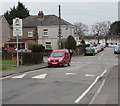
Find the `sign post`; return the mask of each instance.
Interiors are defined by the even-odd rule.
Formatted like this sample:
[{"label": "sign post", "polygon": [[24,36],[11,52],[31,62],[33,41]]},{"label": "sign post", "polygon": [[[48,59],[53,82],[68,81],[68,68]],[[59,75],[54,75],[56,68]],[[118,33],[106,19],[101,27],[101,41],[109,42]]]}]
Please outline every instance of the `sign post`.
[{"label": "sign post", "polygon": [[17,37],[16,38],[17,48],[17,66],[19,66],[19,56],[18,52],[19,44],[18,46],[19,42],[18,44],[19,40],[18,42],[19,38],[19,36],[22,36],[22,19],[18,18],[14,18],[16,19],[13,19],[13,36]]}]

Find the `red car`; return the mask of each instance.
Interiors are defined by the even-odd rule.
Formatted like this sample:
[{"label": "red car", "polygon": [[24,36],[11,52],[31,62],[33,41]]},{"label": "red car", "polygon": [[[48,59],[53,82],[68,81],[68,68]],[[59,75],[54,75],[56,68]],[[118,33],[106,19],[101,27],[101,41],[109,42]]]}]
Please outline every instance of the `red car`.
[{"label": "red car", "polygon": [[48,58],[48,67],[55,66],[66,66],[66,65],[70,66],[70,55],[68,50],[66,49],[62,49],[58,50],[53,50],[51,54]]}]

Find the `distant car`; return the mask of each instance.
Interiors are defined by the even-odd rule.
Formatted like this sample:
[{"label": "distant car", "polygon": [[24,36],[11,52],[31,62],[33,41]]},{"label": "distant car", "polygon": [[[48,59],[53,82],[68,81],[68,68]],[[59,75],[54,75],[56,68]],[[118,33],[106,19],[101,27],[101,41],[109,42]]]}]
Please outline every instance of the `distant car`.
[{"label": "distant car", "polygon": [[95,49],[92,47],[87,47],[86,46],[84,55],[95,55]]},{"label": "distant car", "polygon": [[70,55],[68,50],[66,49],[62,49],[58,50],[53,50],[51,54],[48,58],[48,67],[55,66],[66,66],[66,65],[70,66]]},{"label": "distant car", "polygon": [[[20,49],[19,48],[18,53],[21,53],[22,56],[22,53],[31,53],[32,51],[28,49]],[[17,59],[16,54],[17,50],[15,50],[13,54],[12,60],[16,60]],[[19,58],[20,58],[20,57],[19,56]]]},{"label": "distant car", "polygon": [[109,44],[109,47],[114,48],[118,45],[116,44]]},{"label": "distant car", "polygon": [[97,46],[91,46],[94,48],[95,52],[96,55],[98,52],[98,50]]},{"label": "distant car", "polygon": [[103,45],[98,45],[99,52],[103,51],[104,49]]},{"label": "distant car", "polygon": [[117,46],[120,47],[120,43],[118,43]]},{"label": "distant car", "polygon": [[114,50],[114,54],[120,54],[120,46],[116,46]]},{"label": "distant car", "polygon": [[18,53],[31,53],[32,51],[28,49],[20,49],[19,48]]}]

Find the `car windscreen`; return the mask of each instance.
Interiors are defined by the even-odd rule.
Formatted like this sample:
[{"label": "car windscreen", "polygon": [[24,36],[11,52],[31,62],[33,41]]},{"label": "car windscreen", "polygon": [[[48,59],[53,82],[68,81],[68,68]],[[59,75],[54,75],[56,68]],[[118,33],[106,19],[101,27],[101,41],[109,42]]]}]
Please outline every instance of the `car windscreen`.
[{"label": "car windscreen", "polygon": [[64,52],[53,52],[51,55],[51,57],[63,57],[64,56]]}]

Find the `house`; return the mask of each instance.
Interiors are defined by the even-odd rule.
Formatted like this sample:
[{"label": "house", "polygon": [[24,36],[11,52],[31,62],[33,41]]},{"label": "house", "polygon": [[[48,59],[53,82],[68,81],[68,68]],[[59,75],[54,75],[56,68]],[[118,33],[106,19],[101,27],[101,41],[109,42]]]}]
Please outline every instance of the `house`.
[{"label": "house", "polygon": [[[30,37],[35,36],[39,39],[36,40],[38,40],[38,44],[43,44],[41,45],[45,46],[46,49],[58,49],[58,37],[59,21],[59,17],[55,15],[43,15],[45,14],[41,11],[40,10],[37,16],[30,16],[24,19],[23,22],[23,27],[24,31],[23,32],[25,31],[29,33],[27,34],[31,33],[31,36]],[[64,39],[68,37],[70,35],[72,35],[73,37],[74,33],[74,26],[68,22],[62,19],[61,20],[61,27],[62,35],[61,33],[62,37],[60,38]],[[34,27],[34,31],[33,29]],[[36,33],[35,31],[36,29]],[[28,29],[25,29],[26,28]]]},{"label": "house", "polygon": [[4,47],[4,45],[10,38],[10,30],[9,25],[5,17],[4,16],[0,16],[0,48]]}]

